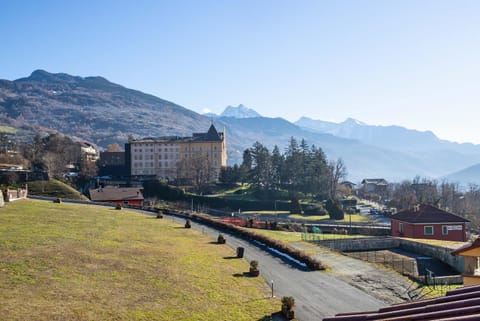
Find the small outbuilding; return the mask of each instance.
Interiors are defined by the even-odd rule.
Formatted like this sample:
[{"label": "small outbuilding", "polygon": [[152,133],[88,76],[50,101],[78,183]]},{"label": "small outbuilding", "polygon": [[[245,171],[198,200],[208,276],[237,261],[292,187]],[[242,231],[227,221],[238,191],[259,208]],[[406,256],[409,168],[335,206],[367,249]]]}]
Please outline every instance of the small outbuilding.
[{"label": "small outbuilding", "polygon": [[100,202],[113,203],[123,205],[127,205],[142,206],[144,199],[141,188],[135,187],[116,187],[109,186],[105,187],[102,187],[89,190],[90,199],[95,202]]},{"label": "small outbuilding", "polygon": [[472,285],[480,285],[480,238],[477,238],[474,242],[460,248],[450,253],[455,256],[458,255],[464,258],[464,262],[463,281],[465,286]]},{"label": "small outbuilding", "polygon": [[403,237],[429,239],[445,240],[462,242],[466,242],[466,223],[470,221],[462,217],[440,209],[430,205],[423,204],[415,206],[411,209],[399,212],[391,216],[391,235],[395,237]]}]

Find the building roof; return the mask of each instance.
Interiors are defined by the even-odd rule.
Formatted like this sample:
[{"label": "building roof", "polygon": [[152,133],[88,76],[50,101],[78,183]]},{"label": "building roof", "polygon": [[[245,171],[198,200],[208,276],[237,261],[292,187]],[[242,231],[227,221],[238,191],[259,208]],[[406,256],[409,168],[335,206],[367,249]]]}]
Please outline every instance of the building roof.
[{"label": "building roof", "polygon": [[140,139],[132,141],[131,143],[142,143],[163,142],[167,143],[176,142],[182,142],[201,141],[210,142],[223,141],[224,135],[223,133],[217,131],[214,125],[212,124],[207,132],[201,133],[193,133],[191,137],[173,136],[165,136],[154,138],[156,137],[147,137]]},{"label": "building roof", "polygon": [[323,321],[355,320],[359,321],[368,320],[421,320],[425,321],[434,320],[480,320],[480,285],[475,285],[448,291],[444,297],[402,303],[379,309],[378,311],[338,314],[334,317],[324,318]]},{"label": "building roof", "polygon": [[477,238],[473,243],[469,244],[467,244],[451,252],[451,255],[461,255],[468,256],[473,252],[478,252],[478,250],[480,247],[480,238]]},{"label": "building roof", "polygon": [[412,209],[402,211],[395,214],[390,217],[393,220],[416,224],[414,223],[464,223],[469,222],[469,220],[454,214],[445,211],[430,205],[425,204],[421,204],[413,207]]},{"label": "building roof", "polygon": [[218,133],[218,132],[213,124],[212,124],[209,129],[207,133],[194,133],[193,136],[194,140],[197,141],[222,141],[222,135]]},{"label": "building roof", "polygon": [[89,190],[90,197],[92,201],[104,202],[109,201],[118,201],[139,200],[143,200],[144,198],[140,188],[134,187],[106,187],[102,188],[90,189]]},{"label": "building roof", "polygon": [[362,184],[369,184],[384,185],[388,185],[387,181],[385,179],[381,178],[378,178],[374,179],[363,179],[361,183]]}]

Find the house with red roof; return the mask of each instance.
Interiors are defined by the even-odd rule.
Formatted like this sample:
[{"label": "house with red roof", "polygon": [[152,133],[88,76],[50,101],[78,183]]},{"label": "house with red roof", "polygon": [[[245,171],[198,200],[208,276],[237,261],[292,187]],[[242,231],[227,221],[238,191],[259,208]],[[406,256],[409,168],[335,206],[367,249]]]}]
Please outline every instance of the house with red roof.
[{"label": "house with red roof", "polygon": [[459,216],[427,204],[421,204],[407,210],[399,212],[391,216],[391,235],[395,237],[403,237],[442,240],[466,242],[466,224],[469,220]]},{"label": "house with red roof", "polygon": [[471,321],[480,320],[480,285],[475,286],[469,286],[447,291],[446,295],[442,297],[406,302],[382,308],[376,311],[372,311],[336,314],[336,316],[324,318],[323,321],[338,321],[342,320],[347,321],[381,320],[398,321],[412,320],[433,321],[452,321],[467,320]]},{"label": "house with red roof", "polygon": [[105,187],[101,187],[89,190],[90,199],[95,202],[100,202],[113,203],[123,205],[129,205],[142,206],[144,198],[140,188],[134,187],[118,187],[109,186]]}]

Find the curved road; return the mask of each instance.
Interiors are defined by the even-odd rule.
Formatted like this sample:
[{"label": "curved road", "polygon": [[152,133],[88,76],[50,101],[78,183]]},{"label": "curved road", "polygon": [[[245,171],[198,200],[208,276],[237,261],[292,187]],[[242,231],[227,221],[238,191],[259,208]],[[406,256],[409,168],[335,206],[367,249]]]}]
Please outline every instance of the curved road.
[{"label": "curved road", "polygon": [[[310,271],[294,261],[286,258],[262,246],[251,243],[226,232],[220,232],[226,237],[227,245],[234,249],[240,246],[245,248],[244,258],[248,261],[258,260],[260,273],[270,287],[273,279],[274,295],[278,297],[285,296],[294,296],[296,305],[295,313],[297,319],[301,321],[320,320],[324,317],[332,316],[338,313],[373,310],[377,310],[387,304],[352,286],[347,283],[336,278],[325,271]],[[216,239],[220,231],[192,221],[192,227]],[[180,224],[184,225],[185,219],[166,215],[170,219]]]}]

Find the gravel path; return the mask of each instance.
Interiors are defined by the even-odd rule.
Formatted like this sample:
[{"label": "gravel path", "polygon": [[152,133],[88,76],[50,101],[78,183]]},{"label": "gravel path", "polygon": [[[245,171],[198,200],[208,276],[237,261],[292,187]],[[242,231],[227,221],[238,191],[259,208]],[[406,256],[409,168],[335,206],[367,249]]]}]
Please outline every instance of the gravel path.
[{"label": "gravel path", "polygon": [[389,304],[401,303],[409,299],[407,292],[412,285],[412,281],[398,273],[392,270],[379,265],[370,263],[347,256],[327,248],[320,246],[303,242],[290,243],[290,245],[310,253],[316,253],[313,255],[326,264],[329,268],[329,273],[336,278],[340,279],[355,287],[356,287],[380,300]]}]

